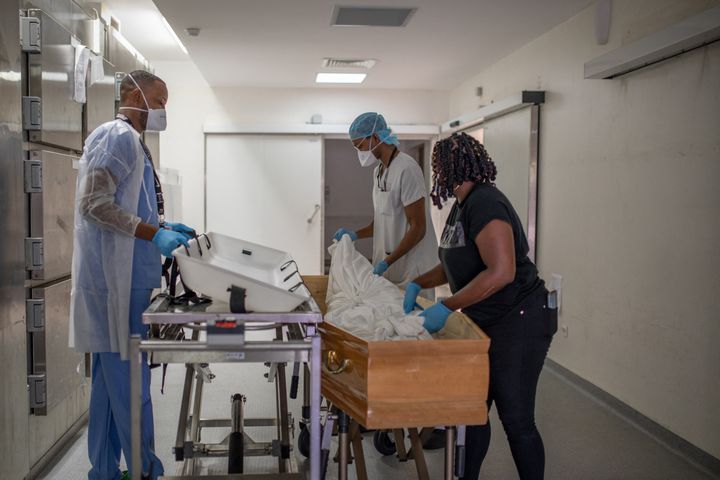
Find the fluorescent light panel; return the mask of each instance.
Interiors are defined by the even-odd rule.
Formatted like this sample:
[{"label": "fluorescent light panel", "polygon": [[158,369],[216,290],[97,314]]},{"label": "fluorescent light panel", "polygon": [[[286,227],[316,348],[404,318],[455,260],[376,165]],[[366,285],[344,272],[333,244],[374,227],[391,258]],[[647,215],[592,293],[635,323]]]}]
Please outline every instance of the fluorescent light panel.
[{"label": "fluorescent light panel", "polygon": [[316,83],[335,83],[358,84],[363,82],[367,75],[366,73],[336,73],[322,72],[317,74]]},{"label": "fluorescent light panel", "polygon": [[174,39],[182,51],[186,54],[188,54],[188,52],[186,48],[178,37],[169,23],[165,18],[165,17],[161,15],[161,19],[166,28],[171,35]]}]

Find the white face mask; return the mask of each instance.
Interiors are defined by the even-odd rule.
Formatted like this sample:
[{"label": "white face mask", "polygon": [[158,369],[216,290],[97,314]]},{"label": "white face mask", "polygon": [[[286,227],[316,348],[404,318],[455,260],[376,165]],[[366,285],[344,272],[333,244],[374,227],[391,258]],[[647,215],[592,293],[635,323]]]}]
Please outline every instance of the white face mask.
[{"label": "white face mask", "polygon": [[[378,162],[378,158],[374,155],[373,151],[381,144],[379,143],[370,149],[365,151],[357,149],[358,158],[360,163],[362,167],[368,167],[372,166]],[[372,142],[372,137],[370,137],[370,141]],[[360,144],[364,143],[364,141]]]},{"label": "white face mask", "polygon": [[121,107],[118,109],[126,109],[147,112],[147,117],[146,130],[159,132],[166,130],[167,125],[166,112],[165,108],[157,109],[150,109],[146,98],[143,91],[132,76],[128,75],[138,88],[140,91],[147,108],[148,109],[142,109],[131,107]]}]

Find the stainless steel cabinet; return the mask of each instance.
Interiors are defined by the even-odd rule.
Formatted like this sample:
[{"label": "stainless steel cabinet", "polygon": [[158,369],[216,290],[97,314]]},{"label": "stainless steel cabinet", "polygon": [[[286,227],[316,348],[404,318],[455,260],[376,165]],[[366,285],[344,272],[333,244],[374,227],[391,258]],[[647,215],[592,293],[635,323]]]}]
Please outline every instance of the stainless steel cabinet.
[{"label": "stainless steel cabinet", "polygon": [[[85,46],[98,45],[90,36],[97,24],[87,2],[72,0],[1,0],[0,5],[0,213],[0,228],[3,232],[3,247],[0,252],[0,358],[4,371],[0,404],[0,479],[34,478],[51,458],[51,452],[72,437],[65,434],[79,427],[82,415],[87,411],[89,392],[85,355],[68,348],[72,244],[76,175],[74,164],[81,149],[84,135],[115,115],[115,72],[119,70],[111,61],[109,49],[112,40],[102,21],[99,49],[104,55],[105,78],[86,89],[88,103],[84,105],[73,100],[76,41]],[[116,40],[114,57],[124,65],[122,71],[131,71],[141,66],[139,60]]]},{"label": "stainless steel cabinet", "polygon": [[86,118],[87,120],[86,135],[89,135],[94,130],[102,124],[115,118],[115,76],[116,68],[109,62],[104,59],[104,75],[103,79],[89,86],[87,90]]},{"label": "stainless steel cabinet", "polygon": [[77,165],[78,157],[65,153],[59,153],[47,150],[31,150],[25,166],[25,186],[29,201],[30,223],[30,236],[27,242],[26,252],[27,264],[31,279],[49,281],[61,278],[70,274],[73,248],[73,231],[75,192],[77,177]]},{"label": "stainless steel cabinet", "polygon": [[31,339],[31,366],[30,383],[31,407],[36,415],[44,415],[65,400],[82,384],[85,373],[85,355],[77,353],[68,347],[69,329],[69,300],[72,282],[68,279],[59,282],[31,289],[31,298],[27,300],[27,312],[28,328]]},{"label": "stainless steel cabinet", "polygon": [[28,87],[26,96],[23,100],[24,125],[30,141],[80,151],[82,147],[82,104],[73,101],[75,61],[75,48],[73,44],[73,35],[50,16],[40,10],[28,10],[28,16],[40,19],[40,51],[27,54]]},{"label": "stainless steel cabinet", "polygon": [[135,55],[126,48],[118,39],[116,33],[111,29],[108,45],[108,59],[114,66],[117,72],[128,73],[138,68],[140,64]]}]

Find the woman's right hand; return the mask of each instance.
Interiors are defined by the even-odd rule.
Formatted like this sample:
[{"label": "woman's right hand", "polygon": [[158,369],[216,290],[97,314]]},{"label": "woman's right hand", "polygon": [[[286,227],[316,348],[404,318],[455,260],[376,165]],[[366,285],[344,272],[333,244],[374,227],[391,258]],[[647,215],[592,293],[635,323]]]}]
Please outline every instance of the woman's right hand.
[{"label": "woman's right hand", "polygon": [[423,288],[415,282],[411,282],[406,287],[404,299],[403,304],[404,311],[407,315],[415,309],[417,297]]},{"label": "woman's right hand", "polygon": [[348,230],[344,228],[339,228],[335,233],[333,237],[335,241],[339,242],[342,238],[342,236],[347,234],[351,239],[353,242],[357,240],[358,239],[358,235],[354,231]]}]

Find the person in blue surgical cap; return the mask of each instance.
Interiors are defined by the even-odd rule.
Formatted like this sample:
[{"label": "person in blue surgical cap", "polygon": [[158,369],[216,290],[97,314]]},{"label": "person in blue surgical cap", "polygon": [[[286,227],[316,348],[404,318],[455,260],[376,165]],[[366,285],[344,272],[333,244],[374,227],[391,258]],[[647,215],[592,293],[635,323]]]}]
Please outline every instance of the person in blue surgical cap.
[{"label": "person in blue surgical cap", "polygon": [[[161,188],[150,153],[141,136],[144,131],[162,131],[166,127],[165,110],[168,94],[165,83],[159,77],[144,71],[135,71],[125,77],[120,86],[121,100],[117,118],[100,126],[88,137],[79,165],[76,199],[72,276],[70,344],[79,352],[92,352],[92,382],[89,412],[88,449],[91,467],[87,477],[91,480],[115,480],[129,477],[119,469],[121,450],[127,462],[131,459],[130,381],[128,356],[129,336],[133,334],[148,335],[141,321],[142,312],[149,306],[152,290],[161,286],[161,254],[170,258],[174,249],[187,244],[194,230],[182,224],[165,223]],[[149,366],[144,356],[142,376],[142,465],[144,476],[154,480],[163,474],[163,465],[155,454]]]},{"label": "person in blue surgical cap", "polygon": [[349,130],[349,137],[356,150],[360,164],[364,167],[374,167],[373,197],[374,215],[370,224],[356,231],[340,228],[333,237],[339,241],[343,235],[349,235],[352,240],[372,237],[374,273],[385,277],[400,287],[417,289],[418,293],[432,300],[434,296],[433,290],[422,290],[410,281],[436,263],[438,245],[430,215],[430,207],[425,178],[417,161],[398,149],[399,141],[388,126],[383,116],[375,111],[360,114],[353,122]]}]

